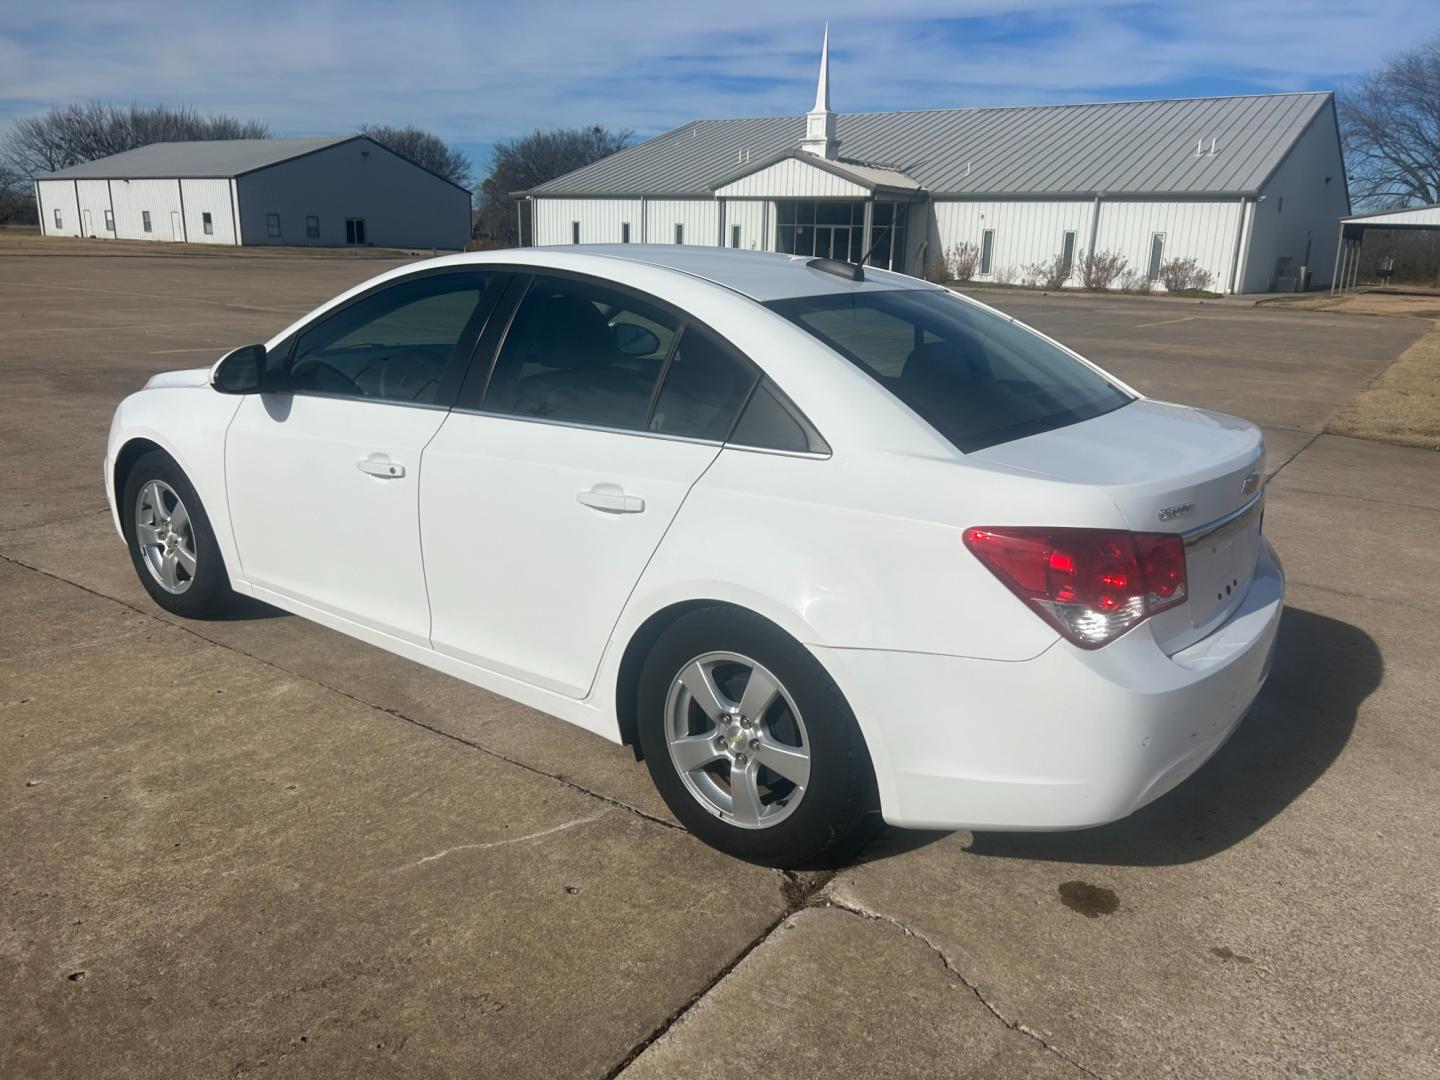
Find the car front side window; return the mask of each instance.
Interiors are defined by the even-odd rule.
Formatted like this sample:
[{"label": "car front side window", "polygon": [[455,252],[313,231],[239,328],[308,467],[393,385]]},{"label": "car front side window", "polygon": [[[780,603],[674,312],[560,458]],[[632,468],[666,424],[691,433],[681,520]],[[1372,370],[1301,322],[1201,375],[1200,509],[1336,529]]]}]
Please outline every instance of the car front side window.
[{"label": "car front side window", "polygon": [[479,306],[492,273],[469,272],[423,276],[388,286],[345,307],[302,332],[276,388],[286,391],[420,404],[434,404],[448,368],[465,360],[456,350]]},{"label": "car front side window", "polygon": [[516,310],[485,393],[483,409],[488,412],[577,423],[624,430],[644,430],[654,388],[674,344],[679,324],[673,316],[634,296],[585,281],[537,276]]}]

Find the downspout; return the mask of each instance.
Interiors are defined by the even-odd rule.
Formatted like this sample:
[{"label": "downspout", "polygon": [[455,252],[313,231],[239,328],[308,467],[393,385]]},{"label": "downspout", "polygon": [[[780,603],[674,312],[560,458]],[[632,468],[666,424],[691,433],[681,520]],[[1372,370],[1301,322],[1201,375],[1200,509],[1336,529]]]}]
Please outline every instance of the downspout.
[{"label": "downspout", "polygon": [[1236,268],[1236,278],[1234,294],[1239,295],[1243,293],[1245,277],[1248,267],[1249,243],[1251,236],[1256,205],[1254,200],[1248,197],[1244,200],[1245,206],[1241,230],[1240,255]]},{"label": "downspout", "polygon": [[1102,201],[1104,197],[1103,193],[1096,192],[1092,210],[1092,218],[1087,255],[1087,265],[1093,265],[1093,261],[1096,255],[1096,246],[1098,234],[1098,227]]},{"label": "downspout", "polygon": [[78,234],[82,239],[85,235],[83,213],[81,209],[80,200],[78,190],[78,180],[72,178],[72,183],[74,190],[76,210],[76,223]]},{"label": "downspout", "polygon": [[523,201],[519,199],[516,200],[517,216],[517,247],[524,247],[523,224]]},{"label": "downspout", "polygon": [[177,177],[177,193],[179,200],[180,211],[182,230],[182,242],[188,243],[188,226],[186,212],[183,197],[183,179]]},{"label": "downspout", "polygon": [[37,216],[40,227],[42,237],[47,236],[48,233],[45,222],[45,218],[38,180],[32,180],[34,189],[37,212]]},{"label": "downspout", "polygon": [[640,243],[644,244],[648,243],[648,197],[642,196],[640,202],[641,202]]},{"label": "downspout", "polygon": [[726,204],[725,200],[717,197],[718,209],[717,208],[718,229],[717,246],[723,248],[726,246],[725,241],[725,230]]},{"label": "downspout", "polygon": [[1336,296],[1340,270],[1342,254],[1344,246],[1344,221],[1340,224],[1337,239],[1337,247],[1332,274],[1330,293],[1331,297]]},{"label": "downspout", "polygon": [[1236,237],[1232,260],[1230,287],[1228,291],[1233,295],[1239,295],[1240,265],[1242,256],[1246,213],[1249,198],[1242,196],[1239,203],[1239,211]]},{"label": "downspout", "polygon": [[113,189],[111,180],[107,178],[107,198],[110,210],[111,230],[114,238],[118,238],[118,223],[115,216],[113,201]]},{"label": "downspout", "polygon": [[871,195],[864,203],[863,220],[863,240],[861,248],[862,263],[871,253],[872,243],[874,197],[873,191]]}]

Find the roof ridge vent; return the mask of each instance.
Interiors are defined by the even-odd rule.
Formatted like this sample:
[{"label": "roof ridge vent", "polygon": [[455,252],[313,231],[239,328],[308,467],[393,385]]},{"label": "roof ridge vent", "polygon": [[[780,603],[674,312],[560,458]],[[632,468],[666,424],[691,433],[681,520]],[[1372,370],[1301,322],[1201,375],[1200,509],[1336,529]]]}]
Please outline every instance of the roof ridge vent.
[{"label": "roof ridge vent", "polygon": [[1197,140],[1197,148],[1195,153],[1195,157],[1218,156],[1218,138],[1213,136],[1209,140],[1209,145],[1207,148],[1205,138],[1202,137]]}]

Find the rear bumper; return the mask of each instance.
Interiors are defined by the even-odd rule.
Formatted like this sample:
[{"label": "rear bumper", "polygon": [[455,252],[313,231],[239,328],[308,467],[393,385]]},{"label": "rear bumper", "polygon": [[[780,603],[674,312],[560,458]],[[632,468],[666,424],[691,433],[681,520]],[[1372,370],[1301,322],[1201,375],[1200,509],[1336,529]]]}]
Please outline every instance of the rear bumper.
[{"label": "rear bumper", "polygon": [[1267,677],[1284,599],[1284,575],[1274,551],[1265,542],[1248,594],[1230,619],[1206,638],[1169,657],[1155,644],[1147,622],[1101,650],[1088,652],[1059,641],[1035,659],[1012,663],[927,654],[821,648],[815,650],[843,688],[863,727],[875,762],[885,821],[903,827],[1008,830],[1062,830],[1098,825],[1121,818],[1169,791],[1201,766],[1237,727]]}]

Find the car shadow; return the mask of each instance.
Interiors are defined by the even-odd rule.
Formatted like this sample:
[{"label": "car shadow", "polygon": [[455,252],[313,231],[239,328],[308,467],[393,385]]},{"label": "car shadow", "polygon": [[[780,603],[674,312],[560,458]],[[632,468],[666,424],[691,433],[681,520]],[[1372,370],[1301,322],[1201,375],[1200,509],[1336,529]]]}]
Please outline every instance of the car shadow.
[{"label": "car shadow", "polygon": [[235,594],[222,610],[208,617],[205,621],[216,622],[233,622],[270,619],[290,617],[290,613],[248,596]]},{"label": "car shadow", "polygon": [[[1199,861],[1232,847],[1271,821],[1323,775],[1348,743],[1361,703],[1380,685],[1384,665],[1378,645],[1370,636],[1353,625],[1300,609],[1285,609],[1271,677],[1245,720],[1212,760],[1174,790],[1123,820],[1093,829],[1048,833],[974,833],[969,852],[981,856],[1124,866],[1162,866]],[[890,831],[866,848],[857,862],[886,858],[930,844],[947,833]]]}]

